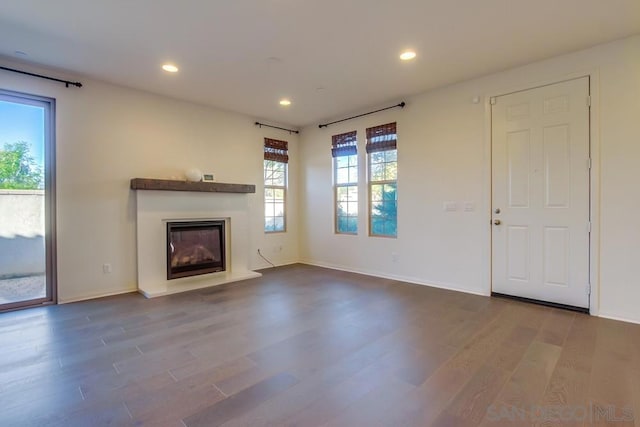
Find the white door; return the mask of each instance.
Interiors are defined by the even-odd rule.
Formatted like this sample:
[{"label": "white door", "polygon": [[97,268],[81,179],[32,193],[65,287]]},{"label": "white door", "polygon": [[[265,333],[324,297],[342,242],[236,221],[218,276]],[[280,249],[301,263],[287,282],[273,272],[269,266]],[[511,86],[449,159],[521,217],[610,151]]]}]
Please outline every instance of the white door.
[{"label": "white door", "polygon": [[589,307],[589,203],[590,199],[589,180],[589,79],[586,77],[492,98],[492,292],[584,308]]}]

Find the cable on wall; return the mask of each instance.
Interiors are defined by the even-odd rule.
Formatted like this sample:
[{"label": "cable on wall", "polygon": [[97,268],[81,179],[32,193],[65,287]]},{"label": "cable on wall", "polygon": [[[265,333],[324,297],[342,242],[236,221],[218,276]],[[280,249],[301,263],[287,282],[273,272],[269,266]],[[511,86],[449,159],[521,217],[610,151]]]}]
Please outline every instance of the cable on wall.
[{"label": "cable on wall", "polygon": [[273,263],[262,254],[260,249],[258,249],[257,252],[259,256],[263,259],[269,264],[273,267],[275,267],[277,266]]},{"label": "cable on wall", "polygon": [[319,124],[318,127],[320,128],[327,127],[330,125],[350,120],[369,115],[383,111],[395,108],[404,108],[406,104],[404,101],[396,105],[391,106],[373,111],[366,113],[361,114],[343,119],[331,122],[324,124]]},{"label": "cable on wall", "polygon": [[259,128],[266,127],[281,130],[289,132],[289,134],[296,133],[294,134],[298,134],[301,133],[297,130],[294,130],[276,126],[271,125],[262,123],[256,121],[255,124],[255,125],[261,127]]},{"label": "cable on wall", "polygon": [[81,82],[74,82],[43,75],[24,71],[6,67],[0,65],[0,69],[3,70],[30,76],[33,77],[45,79],[65,84],[66,87],[74,86],[80,88],[83,86]]}]

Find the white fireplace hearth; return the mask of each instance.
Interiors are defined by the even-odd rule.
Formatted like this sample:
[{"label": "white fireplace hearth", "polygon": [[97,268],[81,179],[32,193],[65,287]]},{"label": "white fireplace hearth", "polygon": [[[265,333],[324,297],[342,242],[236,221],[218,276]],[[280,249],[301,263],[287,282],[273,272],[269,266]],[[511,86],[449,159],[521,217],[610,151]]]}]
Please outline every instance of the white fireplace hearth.
[{"label": "white fireplace hearth", "polygon": [[[136,193],[137,229],[137,251],[138,291],[148,298],[166,295],[259,277],[261,274],[250,270],[250,222],[248,216],[248,200],[246,195],[220,192],[162,191],[149,191],[137,189]],[[225,271],[167,280],[167,223],[179,221],[201,221],[203,220],[223,220],[225,225]]]}]

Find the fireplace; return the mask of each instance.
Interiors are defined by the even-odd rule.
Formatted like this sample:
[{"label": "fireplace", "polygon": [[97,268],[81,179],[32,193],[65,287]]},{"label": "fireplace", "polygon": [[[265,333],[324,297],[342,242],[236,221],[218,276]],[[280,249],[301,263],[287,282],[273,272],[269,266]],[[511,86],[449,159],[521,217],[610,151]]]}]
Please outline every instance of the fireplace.
[{"label": "fireplace", "polygon": [[167,280],[222,271],[226,271],[225,256],[225,220],[203,220],[199,221],[167,222]]}]

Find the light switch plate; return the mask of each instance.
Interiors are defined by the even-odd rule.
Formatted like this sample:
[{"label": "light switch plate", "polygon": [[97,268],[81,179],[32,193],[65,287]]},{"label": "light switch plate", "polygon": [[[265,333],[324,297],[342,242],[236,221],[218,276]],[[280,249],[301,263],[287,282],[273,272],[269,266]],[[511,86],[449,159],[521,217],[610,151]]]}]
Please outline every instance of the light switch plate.
[{"label": "light switch plate", "polygon": [[443,204],[443,210],[447,212],[453,212],[458,210],[458,207],[456,202],[454,201],[445,201]]},{"label": "light switch plate", "polygon": [[467,212],[473,212],[475,209],[475,203],[470,201],[465,201],[464,204],[464,211]]}]

